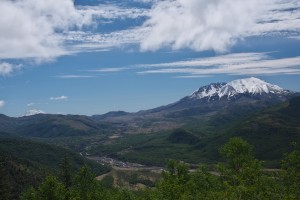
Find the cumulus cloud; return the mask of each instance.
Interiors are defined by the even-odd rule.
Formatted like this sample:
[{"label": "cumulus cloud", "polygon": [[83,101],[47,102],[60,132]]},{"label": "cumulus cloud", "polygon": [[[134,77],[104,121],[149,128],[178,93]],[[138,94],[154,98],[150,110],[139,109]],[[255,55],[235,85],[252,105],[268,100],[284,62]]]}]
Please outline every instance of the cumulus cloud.
[{"label": "cumulus cloud", "polygon": [[189,48],[197,51],[212,50],[219,52],[225,52],[238,40],[249,36],[267,34],[271,32],[290,31],[300,31],[300,5],[299,1],[293,0],[253,0],[249,1],[239,0],[166,0],[155,3],[150,14],[150,18],[145,22],[144,26],[150,29],[145,38],[141,43],[141,50],[156,50],[160,48],[171,46],[174,49]]},{"label": "cumulus cloud", "polygon": [[105,21],[109,21],[114,19],[135,18],[147,15],[148,10],[132,8],[123,8],[112,5],[84,6],[75,6],[73,0],[17,0],[13,1],[9,0],[2,0],[0,3],[0,11],[1,15],[0,22],[0,59],[17,59],[21,58],[50,59],[63,55],[74,53],[71,49],[70,44],[66,44],[65,35],[68,35],[69,31],[79,30],[83,27],[96,25],[104,20]]},{"label": "cumulus cloud", "polygon": [[203,76],[220,74],[239,75],[265,75],[288,74],[300,74],[300,57],[281,58],[277,59],[272,58],[266,53],[238,53],[236,54],[231,54],[207,58],[203,58],[190,60],[167,63],[154,64],[148,65],[141,65],[139,66],[144,67],[156,68],[154,69],[150,69],[139,72],[139,74],[185,74],[182,76],[176,76],[182,78],[194,78],[198,76]]},{"label": "cumulus cloud", "polygon": [[[140,2],[149,3],[152,8],[139,8],[114,5],[116,2],[93,6],[75,6],[73,0],[1,0],[0,5],[0,59],[18,59],[31,58],[44,60],[84,51],[97,51],[101,49],[107,49],[134,44],[139,44],[142,50],[157,50],[166,46],[174,49],[189,48],[197,51],[210,50],[221,52],[226,51],[239,40],[249,36],[267,34],[277,32],[283,32],[287,34],[300,31],[300,4],[298,0],[253,0],[249,1],[237,0],[134,0]],[[112,31],[102,30],[95,27],[104,23],[113,23],[121,18],[127,26],[121,30],[115,27]],[[134,27],[137,17],[146,22],[141,26]],[[123,19],[135,21],[126,21]]]},{"label": "cumulus cloud", "polygon": [[5,105],[5,101],[4,100],[0,100],[0,108],[1,108]]},{"label": "cumulus cloud", "polygon": [[4,62],[5,63],[0,63],[0,75],[3,76],[8,75],[13,72],[14,68],[14,66],[12,64]]},{"label": "cumulus cloud", "polygon": [[20,65],[22,64],[16,65],[9,63],[5,62],[1,62],[3,63],[0,63],[0,76],[5,76],[9,75],[15,71],[17,71],[21,69],[22,67],[22,65]]},{"label": "cumulus cloud", "polygon": [[89,19],[77,12],[71,0],[46,0],[42,1],[36,0],[21,0],[13,1],[5,0],[0,2],[0,12],[2,17],[0,19],[0,58],[4,59],[7,58],[49,58],[58,56],[66,53],[62,47],[62,41],[60,35],[56,32],[66,30],[73,26],[81,25],[90,21]]},{"label": "cumulus cloud", "polygon": [[63,96],[55,97],[50,97],[50,100],[54,101],[61,100],[66,100],[69,98],[67,96],[61,95]]}]

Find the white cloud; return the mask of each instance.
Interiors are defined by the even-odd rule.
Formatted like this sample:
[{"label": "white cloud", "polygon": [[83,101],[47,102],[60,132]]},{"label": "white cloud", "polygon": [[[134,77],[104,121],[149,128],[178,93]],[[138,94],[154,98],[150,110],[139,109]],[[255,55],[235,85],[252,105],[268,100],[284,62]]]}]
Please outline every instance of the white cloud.
[{"label": "white cloud", "polygon": [[0,63],[0,76],[5,76],[9,75],[15,71],[17,71],[21,69],[22,67],[22,65],[20,65],[22,64],[16,65],[9,63],[5,62],[1,62],[3,63]]},{"label": "white cloud", "polygon": [[[5,59],[32,58],[41,60],[52,59],[58,56],[69,54],[74,52],[70,50],[70,44],[66,44],[65,35],[68,35],[69,31],[81,29],[82,27],[98,25],[98,23],[105,23],[115,19],[136,18],[147,15],[148,11],[149,10],[132,8],[124,8],[111,5],[87,6],[75,6],[73,0],[17,0],[13,1],[9,0],[2,0],[0,3],[0,11],[1,15],[0,22],[0,59]],[[89,30],[93,31],[92,26]]]},{"label": "white cloud", "polygon": [[97,76],[83,75],[62,75],[60,76],[56,76],[56,78],[65,79],[70,79],[85,78],[94,78]]},{"label": "white cloud", "polygon": [[173,78],[182,78],[186,79],[195,78],[199,78],[210,77],[207,75],[188,75],[184,76],[177,76]]},{"label": "white cloud", "polygon": [[222,52],[226,51],[239,40],[249,36],[260,35],[284,31],[300,31],[300,4],[298,0],[253,0],[249,1],[239,0],[166,0],[155,3],[150,14],[150,18],[145,22],[144,26],[150,29],[146,37],[141,43],[141,50],[157,50],[157,49],[170,46],[175,49],[189,48],[198,51],[209,50],[213,50],[218,52]]},{"label": "white cloud", "polygon": [[4,100],[0,100],[0,108],[4,106],[5,105],[5,101]]},{"label": "white cloud", "polygon": [[124,68],[126,67],[122,68],[104,68],[91,70],[87,70],[87,71],[92,72],[102,72],[102,73],[117,72],[123,71],[129,68]]},{"label": "white cloud", "polygon": [[289,38],[293,39],[300,40],[300,36],[290,36]]},{"label": "white cloud", "polygon": [[132,0],[139,3],[143,3],[150,4],[151,3],[152,4],[157,2],[158,1],[160,0]]},{"label": "white cloud", "polygon": [[14,66],[12,64],[4,62],[5,63],[0,63],[0,75],[3,76],[8,75],[12,73],[14,69]]},{"label": "white cloud", "polygon": [[266,53],[236,53],[232,54],[222,55],[219,56],[204,58],[195,59],[182,61],[173,62],[169,63],[149,64],[142,64],[138,66],[142,67],[193,67],[208,66],[225,65],[229,65],[242,63],[249,62],[255,62],[259,61],[268,57]]},{"label": "white cloud", "polygon": [[138,44],[143,40],[146,34],[149,30],[149,28],[139,27],[135,27],[137,28],[132,28],[127,30],[123,30],[106,33],[98,33],[78,31],[73,31],[69,32],[64,36],[66,41],[70,43],[75,43],[70,47],[72,51],[88,51],[92,50],[93,51],[101,49],[102,50],[107,50],[113,48],[121,47],[125,45]]},{"label": "white cloud", "polygon": [[[267,34],[277,32],[284,32],[289,36],[289,32],[300,32],[300,5],[299,0],[253,0],[249,1],[237,0],[135,0],[153,5],[151,9],[119,6],[113,5],[115,3],[92,6],[75,6],[73,0],[1,0],[0,5],[0,59],[34,58],[41,61],[79,52],[105,50],[131,44],[140,45],[141,50],[156,50],[166,46],[174,49],[189,48],[197,51],[212,50],[222,52],[226,51],[239,40],[249,36]],[[111,31],[103,32],[95,27],[104,23],[113,23],[121,18],[128,27],[122,30],[115,28]],[[123,19],[132,20],[138,19],[146,20],[143,26],[133,27]]]},{"label": "white cloud", "polygon": [[63,31],[75,26],[84,24],[90,22],[89,18],[81,15],[75,8],[71,0],[46,0],[42,1],[36,0],[20,0],[14,1],[4,0],[0,2],[0,11],[1,15],[0,22],[0,58],[4,59],[7,58],[50,58],[65,54],[66,53],[62,46],[62,41],[60,36],[56,31]]},{"label": "white cloud", "polygon": [[269,57],[267,53],[240,53],[236,54],[231,54],[220,56],[190,60],[176,62],[156,64],[146,65],[141,65],[139,66],[146,68],[148,67],[156,69],[145,70],[137,73],[142,74],[184,74],[186,75],[176,77],[189,78],[195,78],[195,76],[210,75],[222,74],[239,75],[262,75],[291,74],[300,74],[300,56],[296,57],[274,59]]},{"label": "white cloud", "polygon": [[29,107],[35,105],[35,103],[31,102],[32,103],[28,103],[27,106]]},{"label": "white cloud", "polygon": [[50,97],[50,100],[55,100],[53,101],[62,100],[67,100],[68,98],[69,97],[62,95],[64,96],[54,97]]},{"label": "white cloud", "polygon": [[115,5],[103,4],[99,4],[101,5],[93,6],[81,6],[76,8],[79,8],[81,13],[83,13],[87,15],[92,15],[95,19],[95,17],[103,23],[104,22],[100,20],[108,20],[107,24],[113,22],[110,20],[119,19],[133,19],[146,16],[150,13],[148,9],[136,8],[120,7]]}]

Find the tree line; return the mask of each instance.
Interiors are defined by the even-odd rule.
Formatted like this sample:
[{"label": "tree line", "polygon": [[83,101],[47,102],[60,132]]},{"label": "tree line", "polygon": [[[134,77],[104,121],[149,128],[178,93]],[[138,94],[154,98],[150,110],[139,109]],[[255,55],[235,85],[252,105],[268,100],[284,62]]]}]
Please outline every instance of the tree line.
[{"label": "tree line", "polygon": [[70,163],[66,155],[61,165],[61,173],[59,177],[53,176],[49,176],[37,187],[32,187],[21,194],[20,200],[102,200],[104,199],[129,200],[197,200],[202,199],[213,200],[222,200],[226,199],[231,200],[239,199],[252,200],[272,199],[289,200],[298,200],[300,197],[300,153],[295,146],[293,151],[284,155],[281,164],[281,169],[273,172],[266,172],[263,167],[263,162],[259,160],[255,159],[251,145],[244,140],[238,137],[234,137],[220,148],[220,153],[224,159],[224,162],[218,164],[213,172],[209,170],[207,166],[200,166],[196,171],[191,172],[185,163],[177,161],[170,161],[167,166],[167,170],[163,171],[161,180],[152,188],[143,189],[138,191],[131,191],[126,189],[109,187],[105,186],[102,182],[95,179],[95,175],[88,166],[84,166],[72,177]]}]

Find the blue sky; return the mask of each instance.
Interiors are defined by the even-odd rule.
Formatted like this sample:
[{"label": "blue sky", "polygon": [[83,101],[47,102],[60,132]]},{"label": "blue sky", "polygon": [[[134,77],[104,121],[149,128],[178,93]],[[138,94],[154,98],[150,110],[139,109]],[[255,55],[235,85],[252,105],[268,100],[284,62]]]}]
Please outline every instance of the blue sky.
[{"label": "blue sky", "polygon": [[296,0],[255,0],[248,2],[241,0],[137,0],[125,1],[73,0],[19,0],[13,1],[5,0],[0,2],[0,12],[2,16],[0,20],[0,113],[12,116],[22,116],[29,110],[57,114],[83,114],[87,115],[100,114],[115,110],[122,110],[132,112],[159,106],[174,102],[191,93],[199,87],[214,82],[228,82],[235,79],[253,76],[294,91],[300,91],[300,2]]}]

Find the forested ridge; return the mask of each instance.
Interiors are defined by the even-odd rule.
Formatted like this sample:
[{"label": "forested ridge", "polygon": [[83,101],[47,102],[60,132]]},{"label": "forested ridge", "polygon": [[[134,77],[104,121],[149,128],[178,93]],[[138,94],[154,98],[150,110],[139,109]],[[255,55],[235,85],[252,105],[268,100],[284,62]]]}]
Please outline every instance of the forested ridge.
[{"label": "forested ridge", "polygon": [[[201,166],[195,171],[190,171],[188,165],[182,162],[171,160],[168,164],[166,170],[162,172],[160,181],[153,187],[136,191],[113,187],[104,181],[97,181],[94,174],[86,164],[76,174],[70,173],[71,165],[67,157],[64,158],[60,166],[60,172],[58,176],[47,176],[40,185],[31,187],[21,194],[20,199],[25,200],[41,200],[45,199],[49,200],[72,199],[92,200],[96,199],[168,199],[172,200],[181,199],[281,199],[299,199],[300,193],[300,153],[296,143],[293,144],[293,150],[283,156],[280,169],[272,171],[264,169],[264,163],[254,157],[252,146],[244,140],[238,137],[234,137],[221,147],[219,151],[224,160],[212,169],[205,166]],[[1,191],[2,199],[10,199],[10,192],[9,188],[5,188],[5,175],[1,181]]]}]

